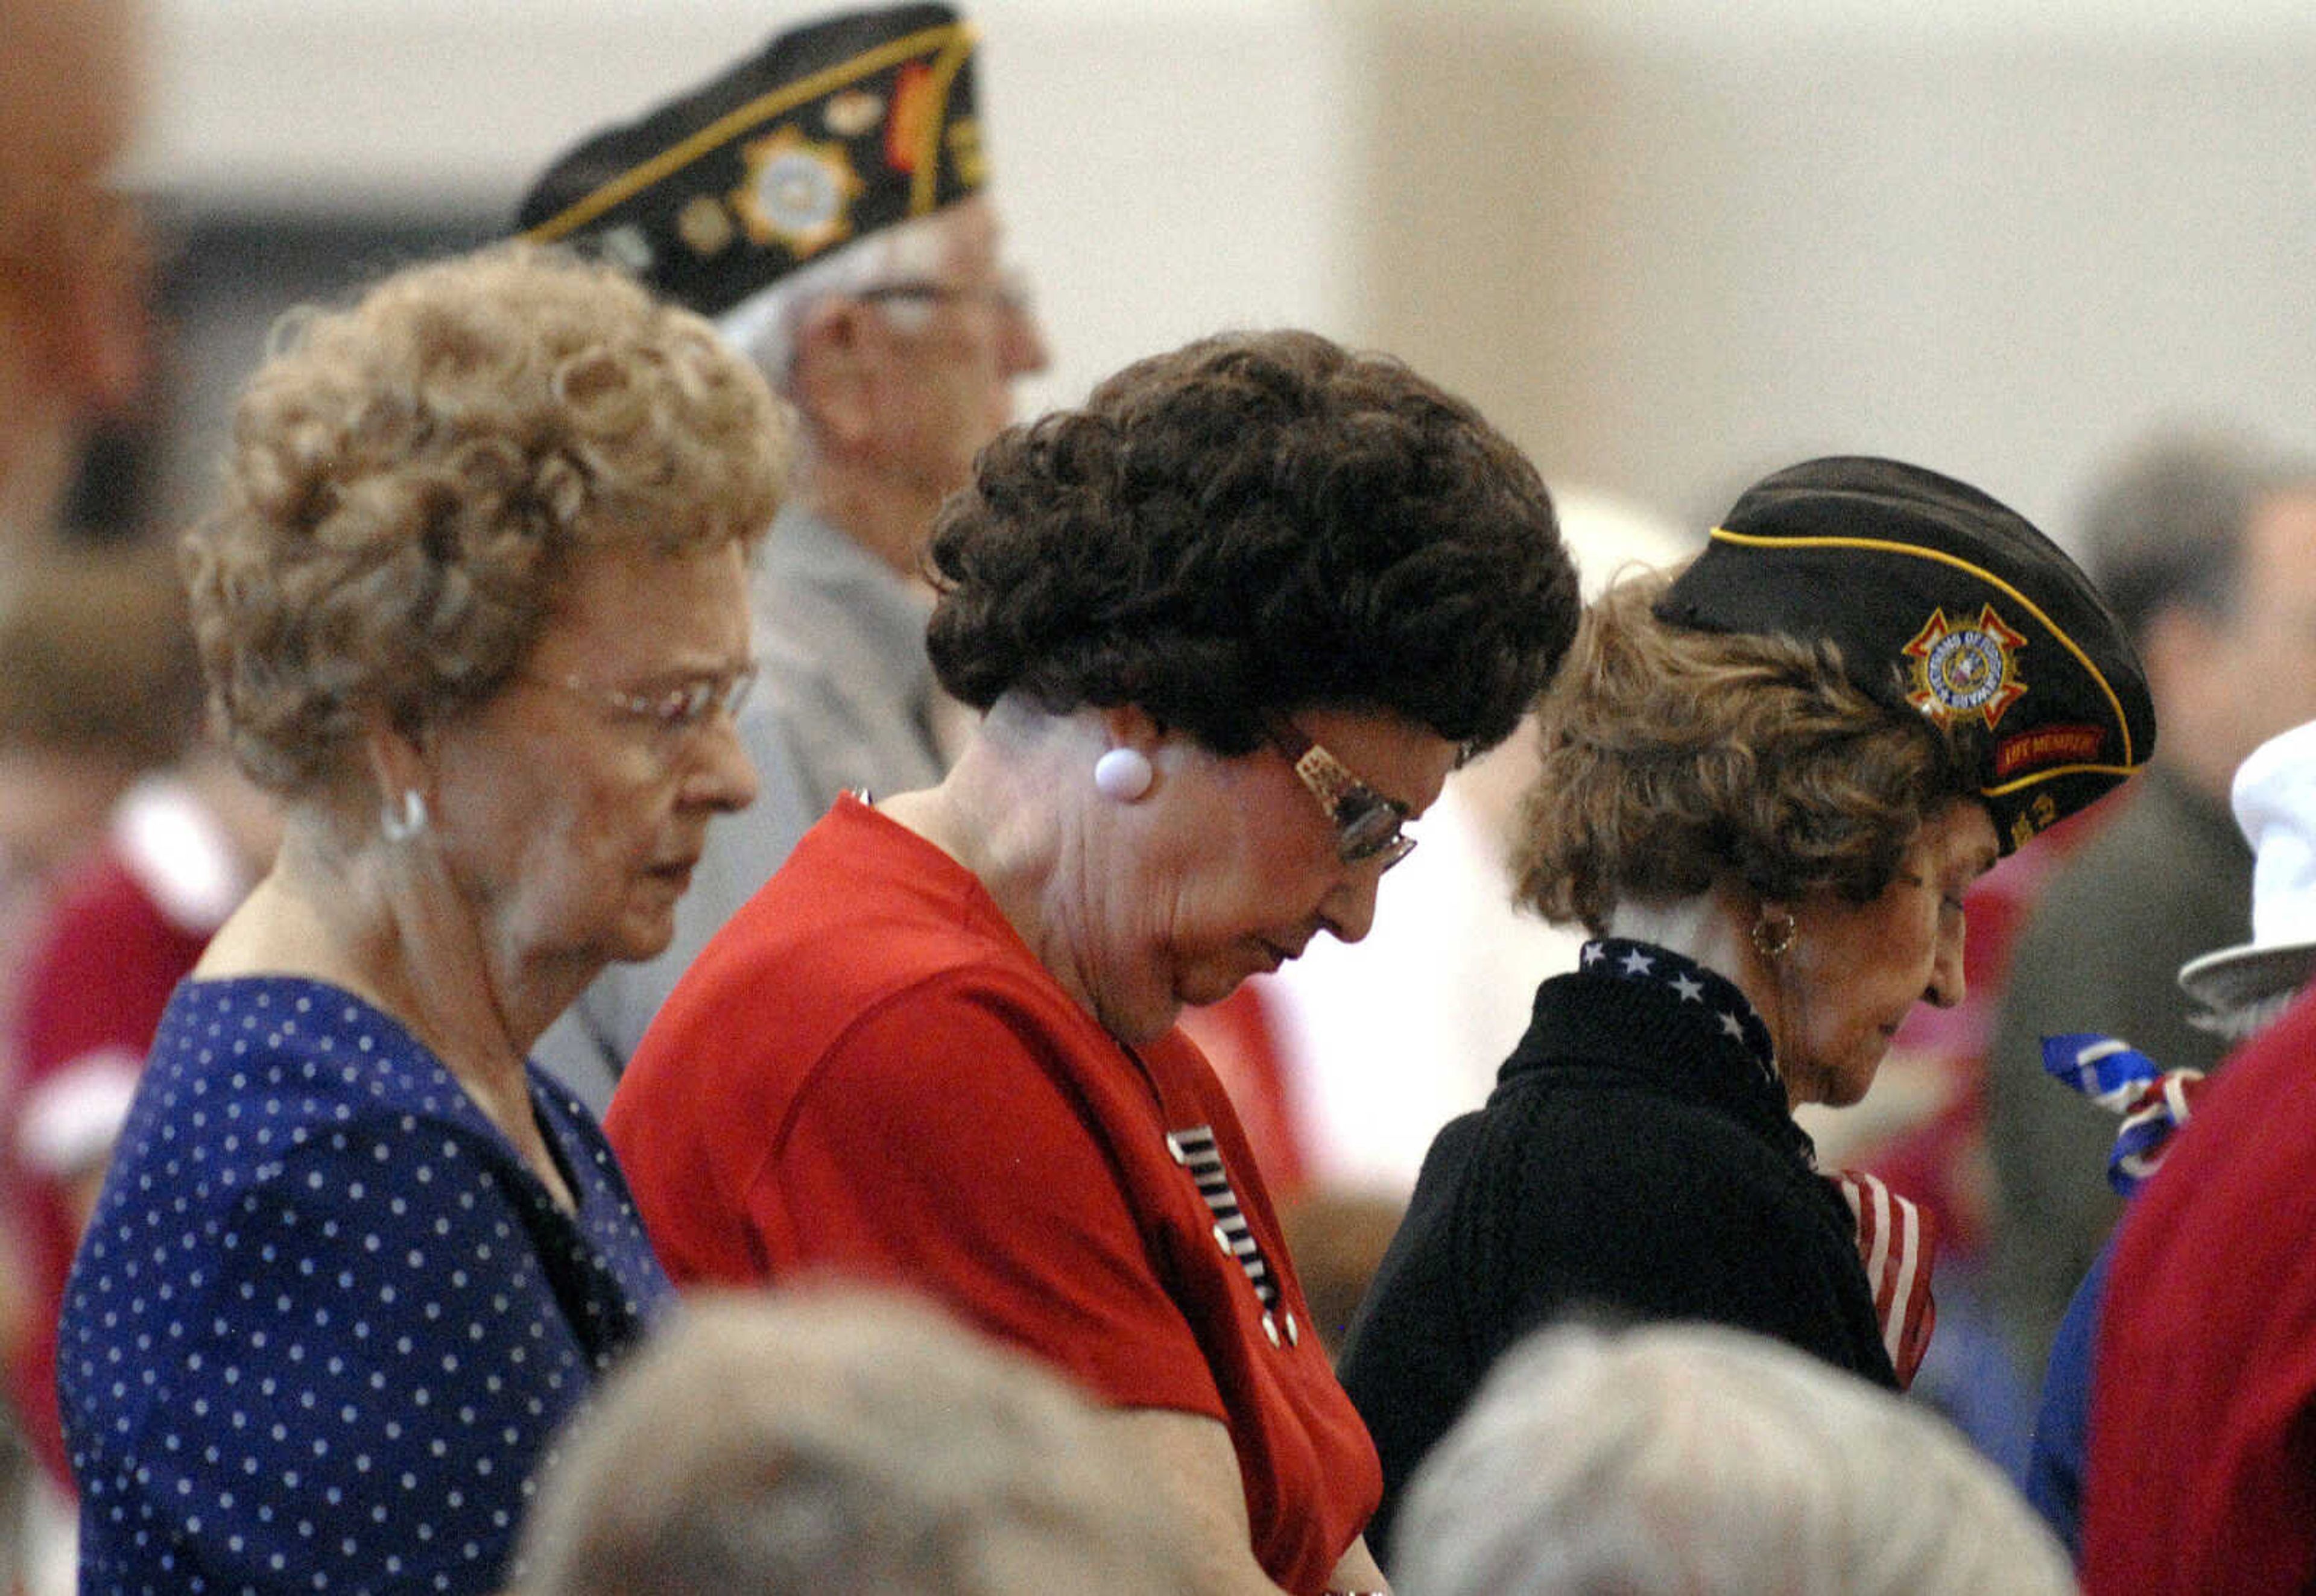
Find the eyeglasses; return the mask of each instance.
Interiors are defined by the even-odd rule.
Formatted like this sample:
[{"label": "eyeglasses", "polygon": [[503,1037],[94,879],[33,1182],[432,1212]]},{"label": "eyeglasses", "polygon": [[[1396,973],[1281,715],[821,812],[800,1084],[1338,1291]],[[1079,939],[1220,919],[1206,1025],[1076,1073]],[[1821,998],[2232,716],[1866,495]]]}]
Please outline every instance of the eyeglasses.
[{"label": "eyeglasses", "polygon": [[865,302],[907,301],[938,304],[981,304],[1011,315],[1026,317],[1034,312],[1034,299],[1025,274],[1017,268],[1002,269],[994,281],[971,284],[944,282],[930,279],[903,279],[862,288],[850,297]]},{"label": "eyeglasses", "polygon": [[1388,870],[1413,851],[1417,839],[1403,831],[1411,814],[1406,806],[1381,794],[1352,773],[1332,754],[1282,721],[1269,728],[1269,740],[1321,804],[1336,830],[1338,856],[1345,864],[1381,860],[1380,870]]},{"label": "eyeglasses", "polygon": [[661,691],[640,694],[606,687],[576,675],[524,677],[534,684],[577,694],[672,737],[702,727],[717,710],[735,716],[755,681],[758,668],[752,664],[728,671],[699,676]]}]

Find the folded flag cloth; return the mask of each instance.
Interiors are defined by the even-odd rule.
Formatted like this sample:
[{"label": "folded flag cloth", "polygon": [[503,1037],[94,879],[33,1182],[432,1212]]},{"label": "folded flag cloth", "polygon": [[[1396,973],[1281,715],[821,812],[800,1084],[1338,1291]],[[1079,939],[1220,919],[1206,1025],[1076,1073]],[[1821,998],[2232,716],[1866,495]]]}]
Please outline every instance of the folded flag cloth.
[{"label": "folded flag cloth", "polygon": [[2186,1068],[2167,1069],[2124,1042],[2097,1033],[2068,1033],[2043,1038],[2044,1067],[2048,1074],[2124,1117],[2109,1162],[2108,1179],[2115,1191],[2131,1196],[2159,1165],[2172,1134],[2189,1119],[2192,1102],[2204,1085],[2204,1072]]},{"label": "folded flag cloth", "polygon": [[1929,1344],[1937,1315],[1930,1285],[1937,1238],[1936,1219],[1910,1200],[1892,1192],[1877,1176],[1863,1170],[1843,1170],[1831,1177],[1848,1205],[1856,1220],[1858,1247],[1873,1294],[1885,1346],[1902,1388],[1911,1387]]}]

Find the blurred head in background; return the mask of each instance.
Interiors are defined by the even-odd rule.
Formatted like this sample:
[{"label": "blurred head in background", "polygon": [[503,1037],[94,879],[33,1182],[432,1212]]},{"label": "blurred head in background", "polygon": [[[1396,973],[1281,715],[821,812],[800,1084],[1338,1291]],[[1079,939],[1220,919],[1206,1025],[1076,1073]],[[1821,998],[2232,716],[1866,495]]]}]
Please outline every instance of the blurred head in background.
[{"label": "blurred head in background", "polygon": [[2224,805],[2236,768],[2267,739],[2316,715],[2316,462],[2274,459],[2244,438],[2214,429],[2169,428],[2149,434],[2116,460],[2090,494],[2079,528],[2084,567],[2115,608],[2144,663],[2164,740],[2156,761],[2179,774],[2215,804]]},{"label": "blurred head in background", "polygon": [[45,531],[89,419],[131,398],[145,366],[145,248],[130,206],[107,185],[143,101],[140,19],[133,0],[0,0],[0,531],[12,544]]}]

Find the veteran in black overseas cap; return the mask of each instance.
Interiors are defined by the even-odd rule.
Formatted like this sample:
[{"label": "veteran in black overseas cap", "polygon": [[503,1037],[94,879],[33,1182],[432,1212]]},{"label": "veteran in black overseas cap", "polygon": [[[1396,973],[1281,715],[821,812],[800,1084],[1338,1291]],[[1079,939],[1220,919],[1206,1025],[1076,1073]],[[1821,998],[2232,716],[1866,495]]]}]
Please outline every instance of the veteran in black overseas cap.
[{"label": "veteran in black overseas cap", "polygon": [[2156,731],[2143,675],[2118,622],[2069,557],[2014,511],[1966,484],[1890,459],[1839,457],[1779,471],[1746,491],[1686,569],[1625,580],[1600,598],[1540,708],[1541,768],[1524,802],[1519,858],[1523,898],[1547,918],[1589,929],[1578,971],[1544,981],[1525,1034],[1484,1108],[1444,1128],[1344,1352],[1343,1376],[1384,1459],[1386,1502],[1369,1534],[1385,1557],[1397,1494],[1499,1353],[1539,1323],[1586,1308],[1643,1319],[1712,1320],[1777,1338],[1884,1387],[1910,1380],[1931,1328],[1929,1220],[1871,1177],[1822,1174],[1793,1107],[1856,1103],[1916,1003],[1952,1006],[1964,998],[1964,892],[2000,856],[2117,785],[2148,758]]},{"label": "veteran in black overseas cap", "polygon": [[914,4],[838,14],[778,35],[755,55],[634,122],[595,134],[557,161],[521,204],[517,227],[535,242],[580,242],[617,260],[663,293],[712,318],[746,306],[779,279],[850,241],[961,200],[984,187],[984,170],[971,63],[974,31],[946,4]]},{"label": "veteran in black overseas cap", "polygon": [[754,592],[762,679],[740,730],[764,781],[757,803],[713,838],[678,909],[675,938],[658,960],[607,971],[540,1043],[540,1059],[600,1106],[678,977],[842,791],[889,794],[932,786],[948,768],[941,728],[957,718],[939,696],[922,639],[931,602],[919,559],[940,500],[966,482],[975,453],[1012,419],[1014,383],[1047,364],[1042,332],[1003,252],[978,114],[975,29],[948,5],[916,4],[842,12],[785,30],[746,57],[637,119],[589,136],[550,165],[520,208],[526,235],[606,256],[715,323],[793,406],[798,421],[796,490],[760,561]]}]

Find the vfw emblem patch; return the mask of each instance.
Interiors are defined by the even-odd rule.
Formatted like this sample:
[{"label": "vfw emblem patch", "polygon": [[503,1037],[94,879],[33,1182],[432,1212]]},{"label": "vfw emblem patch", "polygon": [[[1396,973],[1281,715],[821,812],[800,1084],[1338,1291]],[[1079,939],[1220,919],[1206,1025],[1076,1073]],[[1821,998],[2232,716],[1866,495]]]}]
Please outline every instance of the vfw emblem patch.
[{"label": "vfw emblem patch", "polygon": [[746,178],[729,198],[749,237],[761,247],[779,244],[800,261],[851,235],[850,208],[865,190],[841,146],[808,141],[791,125],[742,147]]},{"label": "vfw emblem patch", "polygon": [[1977,720],[1991,730],[1996,726],[2008,708],[2028,690],[2018,674],[2015,656],[2029,641],[2002,622],[1991,604],[1986,604],[1974,622],[1950,623],[1941,608],[1937,608],[1902,652],[1911,661],[1913,687],[1907,696],[1910,704],[1944,726],[1961,721]]}]

